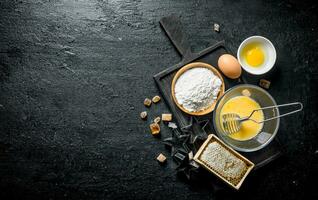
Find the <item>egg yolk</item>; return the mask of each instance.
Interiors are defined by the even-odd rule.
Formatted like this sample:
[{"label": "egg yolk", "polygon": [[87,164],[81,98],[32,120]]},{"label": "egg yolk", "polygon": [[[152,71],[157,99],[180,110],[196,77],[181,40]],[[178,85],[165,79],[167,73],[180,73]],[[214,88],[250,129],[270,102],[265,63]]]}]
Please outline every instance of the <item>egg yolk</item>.
[{"label": "egg yolk", "polygon": [[[222,116],[225,114],[229,113],[233,113],[238,114],[241,118],[249,116],[253,110],[261,108],[260,107],[260,106],[256,101],[249,97],[245,96],[238,96],[231,99],[224,104],[221,110],[220,115]],[[254,137],[262,130],[263,124],[259,124],[249,120],[242,122],[240,130],[237,132],[229,135],[232,139],[243,141],[248,140]],[[264,119],[264,115],[261,109],[260,111],[253,112],[255,113],[250,118],[256,121],[263,121]],[[220,119],[221,123],[222,125],[224,120],[222,117]]]},{"label": "egg yolk", "polygon": [[265,58],[263,50],[260,44],[256,43],[253,43],[246,45],[243,50],[243,56],[246,61],[250,66],[257,67],[263,64]]}]

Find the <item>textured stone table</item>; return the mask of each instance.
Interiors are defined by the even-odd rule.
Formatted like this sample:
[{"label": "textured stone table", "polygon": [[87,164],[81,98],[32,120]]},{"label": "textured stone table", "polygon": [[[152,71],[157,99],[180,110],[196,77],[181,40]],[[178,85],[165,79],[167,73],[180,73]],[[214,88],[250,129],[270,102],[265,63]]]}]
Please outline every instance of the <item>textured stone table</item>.
[{"label": "textured stone table", "polygon": [[[318,82],[318,27],[317,6],[302,2],[252,1],[161,1],[61,0],[1,0],[0,5],[0,199],[192,199],[232,199],[237,196],[246,199],[301,199],[318,197],[317,184],[309,183],[317,180],[318,154],[317,118]],[[149,134],[148,125],[152,117],[169,111],[163,102],[149,108],[149,122],[141,122],[138,114],[145,109],[142,103],[145,97],[151,97],[158,93],[151,76],[178,62],[180,58],[159,25],[160,18],[174,13],[180,16],[195,52],[224,38],[228,46],[234,53],[243,39],[252,35],[261,35],[269,38],[275,45],[278,55],[275,74],[269,91],[279,103],[303,101],[305,108],[303,113],[282,120],[279,137],[285,148],[284,156],[249,176],[239,192],[231,190],[212,191],[211,186],[187,183],[177,177],[170,156],[166,166],[160,166],[154,158],[160,153],[169,154],[160,141]],[[220,23],[221,33],[216,33],[212,29],[214,23]],[[162,125],[163,138],[171,133]]]}]

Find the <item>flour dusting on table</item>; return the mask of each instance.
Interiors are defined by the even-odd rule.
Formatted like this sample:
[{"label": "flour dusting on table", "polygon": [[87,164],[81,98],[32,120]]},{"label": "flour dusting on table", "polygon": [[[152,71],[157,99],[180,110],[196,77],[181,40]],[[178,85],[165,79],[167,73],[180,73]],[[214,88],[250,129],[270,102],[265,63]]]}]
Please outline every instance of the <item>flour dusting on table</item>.
[{"label": "flour dusting on table", "polygon": [[215,100],[216,100],[222,84],[222,81],[210,70],[206,68],[203,67],[199,68],[193,68],[188,70],[181,75],[178,79],[175,85],[175,95],[177,102],[181,105],[187,110],[191,112],[201,111],[206,109],[213,104]]}]

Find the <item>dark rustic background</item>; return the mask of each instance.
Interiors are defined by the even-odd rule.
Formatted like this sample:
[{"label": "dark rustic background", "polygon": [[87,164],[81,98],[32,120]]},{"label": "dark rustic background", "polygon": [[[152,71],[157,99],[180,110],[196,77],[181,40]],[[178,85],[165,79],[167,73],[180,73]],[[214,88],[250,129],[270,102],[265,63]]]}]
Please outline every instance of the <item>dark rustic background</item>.
[{"label": "dark rustic background", "polygon": [[[255,1],[243,0],[237,1],[217,0],[213,1],[129,0],[0,0],[0,199],[185,199],[230,199],[241,197],[245,199],[294,199],[317,198],[318,142],[317,132],[318,124],[317,106],[318,94],[317,86],[318,82],[318,27],[317,6],[303,1]],[[279,137],[285,149],[284,156],[249,176],[239,192],[231,190],[213,191],[211,186],[187,183],[176,176],[172,160],[169,156],[167,165],[161,167],[154,159],[161,152],[168,154],[160,140],[152,137],[148,129],[150,118],[168,111],[163,101],[147,110],[150,116],[148,122],[142,122],[139,118],[139,112],[145,110],[142,99],[158,94],[151,76],[178,62],[180,58],[159,25],[160,18],[174,13],[179,15],[195,52],[219,40],[225,39],[228,48],[235,52],[242,40],[251,35],[261,35],[269,38],[275,45],[278,55],[275,78],[269,91],[279,103],[303,101],[305,108],[303,113],[282,120]],[[215,33],[211,28],[215,22],[221,25],[221,33]],[[171,133],[163,126],[162,135],[166,136]]]}]

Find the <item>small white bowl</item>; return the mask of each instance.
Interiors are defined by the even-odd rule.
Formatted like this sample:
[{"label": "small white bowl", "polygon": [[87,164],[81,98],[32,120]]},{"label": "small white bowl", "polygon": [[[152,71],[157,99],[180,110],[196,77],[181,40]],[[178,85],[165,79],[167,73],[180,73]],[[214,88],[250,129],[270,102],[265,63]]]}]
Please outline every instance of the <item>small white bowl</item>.
[{"label": "small white bowl", "polygon": [[[251,74],[258,75],[264,74],[266,73],[272,69],[275,63],[276,59],[276,51],[274,46],[267,38],[260,36],[251,36],[243,41],[240,45],[237,52],[237,57],[240,64],[244,70]],[[264,63],[260,66],[256,67],[251,66],[247,63],[243,57],[242,52],[244,48],[247,44],[254,43],[254,42],[259,43],[264,51],[265,55]]]}]

